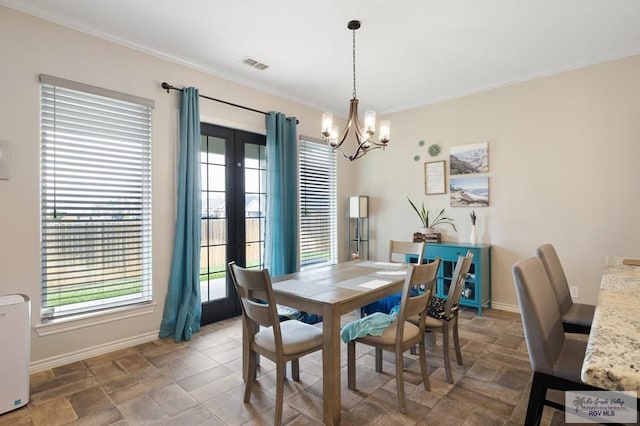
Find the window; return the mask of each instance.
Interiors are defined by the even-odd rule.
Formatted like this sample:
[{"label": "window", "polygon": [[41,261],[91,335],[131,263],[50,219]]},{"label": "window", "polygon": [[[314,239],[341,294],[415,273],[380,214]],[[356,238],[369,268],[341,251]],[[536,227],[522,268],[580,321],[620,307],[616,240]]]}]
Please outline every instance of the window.
[{"label": "window", "polygon": [[336,192],[336,156],[332,148],[322,143],[310,140],[306,137],[300,140],[299,157],[300,207],[300,255],[301,269],[331,264],[335,264],[337,259],[336,243],[337,239],[336,220],[337,213]]},{"label": "window", "polygon": [[151,117],[152,101],[52,77],[41,74],[41,281],[42,295],[41,316],[43,320],[151,301]]}]

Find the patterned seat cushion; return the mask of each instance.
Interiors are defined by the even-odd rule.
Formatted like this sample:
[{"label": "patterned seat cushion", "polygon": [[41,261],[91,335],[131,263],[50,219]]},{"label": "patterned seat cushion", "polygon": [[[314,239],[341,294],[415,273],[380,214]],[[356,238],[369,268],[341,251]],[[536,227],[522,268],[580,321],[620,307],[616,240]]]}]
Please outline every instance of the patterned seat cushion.
[{"label": "patterned seat cushion", "polygon": [[[438,319],[443,320],[449,319],[445,317],[445,307],[447,299],[441,297],[435,296],[431,298],[431,300],[427,312],[428,316]],[[452,314],[456,311],[458,307],[457,302],[452,308]]]}]

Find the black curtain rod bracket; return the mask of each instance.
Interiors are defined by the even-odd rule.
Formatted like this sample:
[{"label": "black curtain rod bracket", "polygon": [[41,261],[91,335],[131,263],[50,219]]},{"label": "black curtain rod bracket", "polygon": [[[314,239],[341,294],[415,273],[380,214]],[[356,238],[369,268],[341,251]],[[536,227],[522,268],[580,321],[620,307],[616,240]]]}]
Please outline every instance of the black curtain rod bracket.
[{"label": "black curtain rod bracket", "polygon": [[[211,97],[205,95],[199,94],[199,97],[225,104],[231,106],[250,111],[263,114],[263,115],[267,115],[268,113],[263,111],[241,105],[222,100]],[[170,93],[171,90],[181,91],[182,93],[183,89],[173,86],[166,82],[162,82],[161,85],[162,89],[166,90],[167,93]],[[296,124],[299,124],[299,120],[296,120]]]}]

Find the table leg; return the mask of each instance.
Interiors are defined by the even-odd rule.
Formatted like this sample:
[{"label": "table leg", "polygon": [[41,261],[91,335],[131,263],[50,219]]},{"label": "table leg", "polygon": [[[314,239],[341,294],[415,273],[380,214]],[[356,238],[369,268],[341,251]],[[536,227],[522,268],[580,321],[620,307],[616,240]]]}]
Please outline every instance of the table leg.
[{"label": "table leg", "polygon": [[325,306],[323,314],[323,420],[326,425],[339,425],[341,414],[341,394],[340,371],[340,315],[334,312],[331,306]]}]

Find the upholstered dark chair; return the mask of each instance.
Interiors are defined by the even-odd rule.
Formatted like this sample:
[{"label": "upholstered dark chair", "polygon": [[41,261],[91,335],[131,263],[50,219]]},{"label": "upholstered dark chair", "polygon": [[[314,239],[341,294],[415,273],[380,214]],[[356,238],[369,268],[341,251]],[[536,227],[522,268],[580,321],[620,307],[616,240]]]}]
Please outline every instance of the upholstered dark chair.
[{"label": "upholstered dark chair", "polygon": [[284,382],[287,362],[291,361],[292,378],[299,382],[299,358],[305,355],[322,349],[323,339],[322,329],[313,326],[294,319],[280,322],[268,270],[251,270],[239,267],[231,261],[228,265],[232,279],[241,302],[243,321],[243,350],[246,357],[244,368],[245,385],[244,402],[250,402],[252,388],[256,375],[257,358],[258,354],[265,356],[276,364],[276,395],[274,425],[280,425],[282,421]]},{"label": "upholstered dark chair", "polygon": [[[381,350],[395,352],[396,380],[399,409],[401,413],[406,413],[406,404],[404,391],[403,368],[403,353],[418,344],[419,349],[419,357],[424,389],[430,392],[430,385],[426,362],[426,352],[424,342],[426,312],[429,300],[434,290],[436,274],[440,261],[439,257],[432,263],[421,265],[410,266],[404,284],[398,317],[383,332],[380,336],[367,335],[348,342],[348,389],[356,390],[356,343],[372,346],[376,348],[376,370],[382,372]],[[405,320],[413,315],[419,318],[417,325]],[[411,290],[420,286],[423,290],[413,297]]]},{"label": "upholstered dark chair", "polygon": [[536,254],[540,259],[548,276],[553,289],[562,318],[564,332],[588,334],[590,331],[595,309],[594,305],[574,303],[571,297],[570,291],[567,279],[559,258],[555,249],[551,244],[546,244],[537,248]]},{"label": "upholstered dark chair", "polygon": [[587,341],[566,339],[560,312],[552,286],[541,260],[536,256],[517,263],[513,267],[513,274],[531,366],[533,373],[533,378],[525,422],[526,425],[539,425],[544,405],[565,411],[566,406],[546,399],[547,389],[556,389],[561,391],[574,390],[596,390],[596,388],[581,382],[581,369],[586,349]]}]

